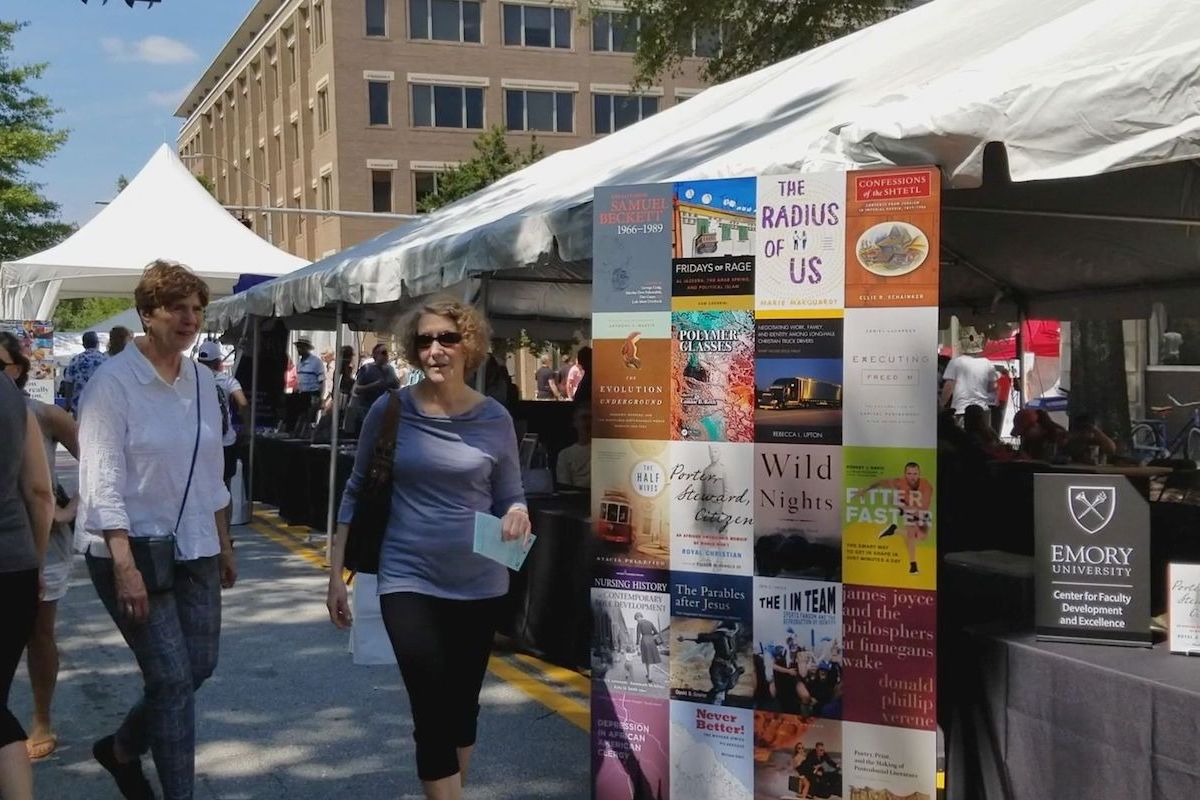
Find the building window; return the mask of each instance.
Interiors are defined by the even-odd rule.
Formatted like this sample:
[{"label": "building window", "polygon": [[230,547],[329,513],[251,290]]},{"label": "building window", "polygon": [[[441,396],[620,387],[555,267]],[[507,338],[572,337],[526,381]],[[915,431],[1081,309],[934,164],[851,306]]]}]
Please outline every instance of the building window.
[{"label": "building window", "polygon": [[507,89],[505,93],[506,127],[508,131],[541,131],[563,133],[573,133],[574,105],[574,92],[562,92],[522,90]]},{"label": "building window", "polygon": [[594,132],[598,134],[610,133],[619,130],[657,113],[658,109],[658,98],[654,96],[646,96],[603,94],[594,94]]},{"label": "building window", "polygon": [[571,11],[567,8],[505,4],[503,8],[503,32],[504,44],[510,46],[547,47],[571,49]]},{"label": "building window", "polygon": [[372,208],[373,212],[391,213],[392,209],[392,172],[387,170],[371,170]]},{"label": "building window", "polygon": [[268,167],[268,171],[274,170],[277,171],[282,169],[281,142],[281,138],[278,134],[272,137],[271,163]]},{"label": "building window", "polygon": [[289,126],[288,152],[292,159],[299,158],[299,125],[298,121],[292,121]]},{"label": "building window", "polygon": [[281,93],[281,88],[278,62],[276,60],[270,64],[271,79],[273,90],[272,98],[277,98]]},{"label": "building window", "polygon": [[369,37],[383,37],[387,35],[387,23],[386,0],[365,0],[365,35]]},{"label": "building window", "polygon": [[409,26],[410,38],[414,39],[480,43],[481,39],[481,13],[479,0],[409,0]]},{"label": "building window", "polygon": [[598,12],[592,18],[592,49],[596,52],[617,52],[632,53],[636,50],[638,31],[640,27],[640,19],[621,12]]},{"label": "building window", "polygon": [[333,186],[332,173],[327,173],[320,176],[320,208],[323,210],[333,210]]},{"label": "building window", "polygon": [[440,173],[435,171],[413,171],[414,201],[414,211],[426,199],[438,194],[439,188]]},{"label": "building window", "polygon": [[390,115],[389,83],[385,81],[368,81],[369,119],[369,125],[376,126],[386,126],[391,124]]},{"label": "building window", "polygon": [[294,43],[287,46],[288,75],[289,85],[294,85],[297,79],[298,71],[296,52]]},{"label": "building window", "polygon": [[472,87],[414,84],[412,88],[413,107],[412,112],[413,126],[420,127],[482,129],[484,125],[483,89]]},{"label": "building window", "polygon": [[330,118],[329,117],[328,94],[327,89],[323,88],[317,91],[316,107],[317,125],[319,134],[323,134],[328,131]]},{"label": "building window", "polygon": [[325,3],[313,5],[312,28],[313,50],[314,52],[324,45],[326,37],[325,18]]},{"label": "building window", "polygon": [[719,28],[715,31],[697,29],[693,31],[692,44],[692,56],[707,58],[714,58],[719,55],[721,48],[721,32]]}]

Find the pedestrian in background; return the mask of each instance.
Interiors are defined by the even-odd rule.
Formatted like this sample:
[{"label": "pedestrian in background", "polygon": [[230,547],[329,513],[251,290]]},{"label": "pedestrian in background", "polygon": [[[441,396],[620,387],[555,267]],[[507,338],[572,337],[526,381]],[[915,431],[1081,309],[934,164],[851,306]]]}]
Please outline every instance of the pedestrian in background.
[{"label": "pedestrian in background", "polygon": [[65,371],[61,387],[61,393],[65,400],[67,409],[78,413],[80,399],[87,384],[94,373],[109,358],[103,353],[99,352],[99,342],[97,334],[92,331],[86,331],[82,337],[84,351],[72,357]]},{"label": "pedestrian in background", "polygon": [[459,800],[476,738],[479,697],[502,600],[508,589],[508,570],[502,565],[473,552],[475,512],[502,516],[501,529],[505,541],[528,537],[530,524],[523,493],[513,419],[500,403],[475,391],[466,382],[486,357],[489,339],[488,324],[479,311],[452,298],[436,298],[419,307],[403,326],[401,341],[410,364],[419,365],[426,378],[417,385],[384,395],[372,406],[365,419],[353,470],[345,489],[332,549],[327,605],[332,621],[344,629],[353,621],[342,576],[347,533],[389,407],[397,410],[390,513],[382,544],[378,577],[381,611],[411,703],[418,775],[428,800]]},{"label": "pedestrian in background", "polygon": [[[57,736],[52,732],[51,707],[59,671],[59,653],[55,632],[58,603],[66,594],[71,575],[74,558],[72,546],[73,533],[70,524],[74,517],[77,498],[68,499],[65,492],[58,487],[53,521],[42,566],[42,592],[38,603],[36,622],[28,647],[27,665],[33,696],[33,717],[27,748],[31,760],[40,760],[52,754],[57,747]],[[76,419],[56,405],[44,403],[25,396],[26,404],[37,420],[41,442],[47,461],[51,486],[55,485],[56,447],[61,443],[75,459],[79,457]],[[29,377],[30,363],[16,337],[0,331],[0,363],[19,389],[24,390]]]},{"label": "pedestrian in background", "polygon": [[39,593],[39,570],[46,548],[53,515],[54,498],[38,424],[33,413],[27,409],[23,394],[6,374],[0,377],[0,603],[5,611],[0,617],[0,694],[4,702],[0,715],[0,796],[7,800],[32,800],[33,783],[24,730],[7,706],[13,677],[34,627]]},{"label": "pedestrian in background", "polygon": [[115,326],[110,330],[107,348],[107,355],[110,357],[117,355],[123,350],[132,336],[132,332],[127,328],[123,326]]},{"label": "pedestrian in background", "polygon": [[125,798],[153,798],[139,758],[150,750],[166,800],[190,800],[193,796],[195,748],[195,691],[213,673],[217,660],[221,615],[221,589],[233,586],[237,572],[224,510],[230,498],[223,482],[222,419],[213,373],[180,355],[195,342],[209,297],[208,286],[183,265],[159,260],[146,268],[134,294],[145,332],[95,373],[80,420],[80,506],[76,545],[83,553],[98,595],[136,657],[144,682],[142,695],[115,732],[93,743],[93,756],[110,773]]}]

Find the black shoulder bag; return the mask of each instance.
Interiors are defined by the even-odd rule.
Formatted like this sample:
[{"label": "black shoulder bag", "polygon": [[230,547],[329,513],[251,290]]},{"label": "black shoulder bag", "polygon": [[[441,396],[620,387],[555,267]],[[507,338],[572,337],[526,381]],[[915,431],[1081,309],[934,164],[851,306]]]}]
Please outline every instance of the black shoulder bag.
[{"label": "black shoulder bag", "polygon": [[176,551],[176,534],[179,528],[190,490],[197,458],[201,427],[201,404],[198,368],[193,360],[196,388],[196,409],[197,418],[195,440],[187,482],[173,532],[167,536],[129,537],[130,548],[136,566],[142,576],[147,593],[154,594],[169,591],[173,588],[175,571]]},{"label": "black shoulder bag", "polygon": [[[358,489],[353,517],[350,523],[344,553],[344,568],[354,573],[377,574],[384,534],[389,520],[392,489],[393,457],[400,414],[399,393],[389,389],[389,396],[381,427],[374,443],[372,457],[362,484]],[[360,440],[359,447],[366,443]]]}]

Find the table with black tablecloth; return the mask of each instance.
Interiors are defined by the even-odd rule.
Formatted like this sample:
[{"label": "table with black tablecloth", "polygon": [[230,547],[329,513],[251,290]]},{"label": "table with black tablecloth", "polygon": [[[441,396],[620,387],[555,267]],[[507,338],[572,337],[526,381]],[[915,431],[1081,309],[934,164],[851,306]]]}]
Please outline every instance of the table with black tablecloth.
[{"label": "table with black tablecloth", "polygon": [[1034,634],[974,629],[964,641],[970,652],[957,660],[961,668],[973,671],[975,691],[957,712],[960,729],[951,736],[948,797],[976,800],[1102,800],[1109,798],[1148,800],[1193,800],[1200,796],[1200,659],[1170,654],[1164,642],[1147,649],[1037,641]]},{"label": "table with black tablecloth", "polygon": [[[254,486],[254,500],[277,506],[281,519],[290,524],[308,526],[320,531],[325,531],[327,522],[330,445],[311,444],[308,440],[263,438],[256,439]],[[339,504],[342,490],[353,466],[353,455],[341,452],[338,458],[334,502]]]}]

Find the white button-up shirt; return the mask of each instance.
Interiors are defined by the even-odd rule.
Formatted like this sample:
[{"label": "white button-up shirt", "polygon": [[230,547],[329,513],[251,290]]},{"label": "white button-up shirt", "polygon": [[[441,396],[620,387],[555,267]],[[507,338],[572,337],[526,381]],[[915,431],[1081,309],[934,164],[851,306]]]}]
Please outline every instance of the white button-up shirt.
[{"label": "white button-up shirt", "polygon": [[[174,384],[167,383],[134,343],[106,362],[89,381],[82,399],[79,432],[80,457],[79,496],[75,548],[101,558],[110,556],[103,539],[103,530],[125,529],[131,537],[176,535],[177,560],[190,560],[219,554],[220,547],[214,514],[229,503],[230,496],[223,482],[222,419],[212,371],[184,358]],[[176,521],[187,483],[196,433],[197,377],[199,384],[201,428],[194,473],[178,530]]]},{"label": "white button-up shirt", "polygon": [[302,392],[320,392],[324,382],[325,370],[324,365],[316,355],[310,352],[302,358],[297,366],[298,390]]}]

